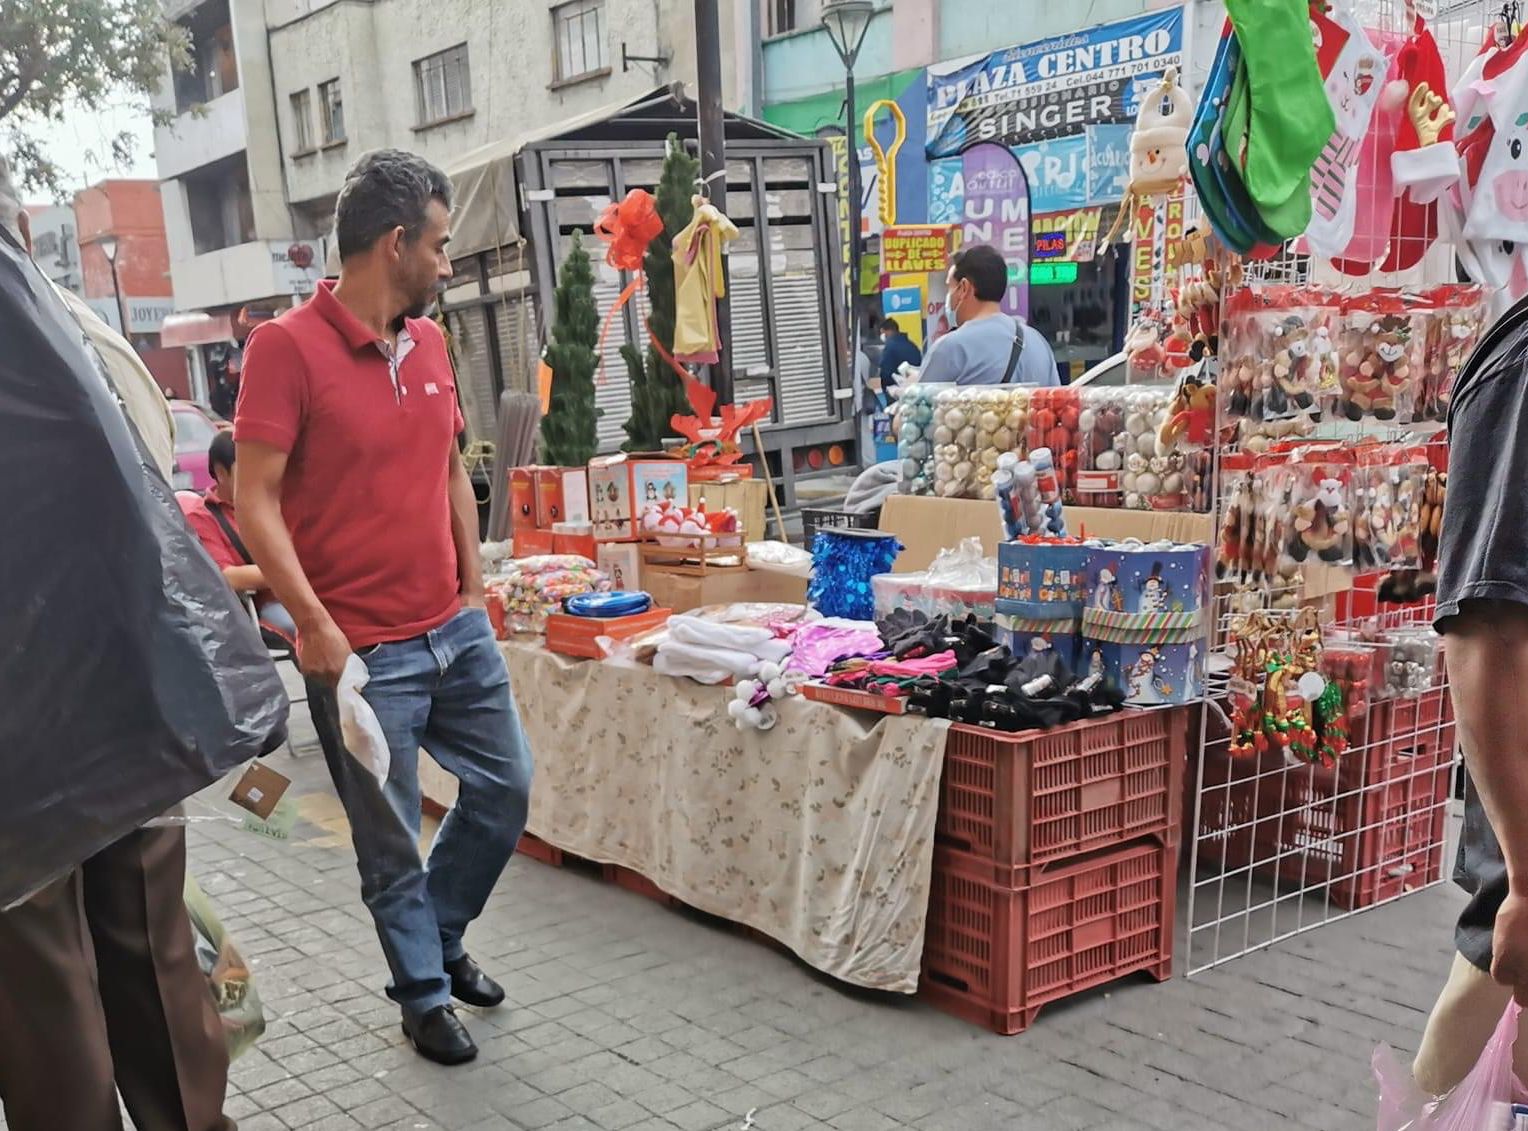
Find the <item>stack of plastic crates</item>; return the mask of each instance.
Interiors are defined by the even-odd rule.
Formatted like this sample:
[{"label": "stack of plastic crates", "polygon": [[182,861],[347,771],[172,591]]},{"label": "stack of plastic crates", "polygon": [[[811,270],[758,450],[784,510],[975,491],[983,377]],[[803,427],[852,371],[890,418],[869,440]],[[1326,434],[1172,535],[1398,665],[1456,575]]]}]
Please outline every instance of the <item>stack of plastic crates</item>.
[{"label": "stack of plastic crates", "polygon": [[1206,747],[1200,820],[1200,859],[1218,863],[1226,873],[1247,871],[1285,891],[1321,892],[1339,909],[1359,910],[1438,881],[1442,877],[1446,822],[1454,766],[1455,726],[1447,687],[1434,687],[1417,696],[1372,701],[1357,711],[1351,721],[1351,747],[1333,766],[1291,765],[1277,752],[1250,758],[1229,758],[1223,744]]},{"label": "stack of plastic crates", "polygon": [[1009,734],[963,725],[952,725],[946,748],[923,967],[922,995],[943,1010],[1007,1035],[1024,1031],[1046,1004],[1140,971],[1164,980],[1171,972],[1181,798],[1189,711],[1184,709],[1127,712],[1056,729]]}]

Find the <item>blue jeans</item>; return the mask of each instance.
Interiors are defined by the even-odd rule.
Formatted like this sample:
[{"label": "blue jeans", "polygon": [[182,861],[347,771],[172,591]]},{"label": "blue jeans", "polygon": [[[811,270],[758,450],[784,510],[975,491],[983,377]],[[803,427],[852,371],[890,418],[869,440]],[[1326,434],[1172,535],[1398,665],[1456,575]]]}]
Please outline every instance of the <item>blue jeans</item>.
[{"label": "blue jeans", "polygon": [[[466,926],[479,915],[521,836],[527,819],[532,759],[512,696],[507,670],[485,611],[467,607],[442,627],[417,638],[376,646],[361,653],[371,677],[362,694],[377,715],[391,752],[391,767],[385,787],[346,751],[325,752],[330,772],[350,822],[364,900],[373,917],[392,978],[387,994],[414,1016],[450,1001],[450,983],[443,966],[463,956]],[[421,795],[418,777],[418,751],[421,746],[461,783],[458,799],[445,817],[426,861],[420,861]],[[325,709],[338,712],[331,690]]]}]

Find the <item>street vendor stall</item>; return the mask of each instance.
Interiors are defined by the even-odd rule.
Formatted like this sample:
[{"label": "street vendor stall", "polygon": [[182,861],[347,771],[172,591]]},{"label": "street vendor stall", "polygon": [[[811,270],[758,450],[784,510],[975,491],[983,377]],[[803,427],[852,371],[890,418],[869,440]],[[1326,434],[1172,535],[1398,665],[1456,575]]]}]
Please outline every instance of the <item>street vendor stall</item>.
[{"label": "street vendor stall", "polygon": [[[527,736],[538,760],[528,830],[551,845],[589,860],[628,867],[688,905],[757,930],[784,944],[810,965],[853,985],[909,993],[916,989],[928,905],[936,810],[947,723],[852,711],[796,697],[781,702],[779,723],[769,732],[732,727],[725,706],[733,692],[659,674],[644,665],[578,661],[548,652],[537,643],[520,640],[503,645]],[[452,781],[432,775],[425,787],[434,800],[448,802]]]}]

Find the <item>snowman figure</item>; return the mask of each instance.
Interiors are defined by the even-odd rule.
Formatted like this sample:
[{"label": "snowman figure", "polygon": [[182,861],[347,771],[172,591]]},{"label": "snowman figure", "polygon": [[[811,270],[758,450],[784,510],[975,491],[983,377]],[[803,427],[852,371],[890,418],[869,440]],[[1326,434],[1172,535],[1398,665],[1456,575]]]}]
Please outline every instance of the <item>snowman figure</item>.
[{"label": "snowman figure", "polygon": [[1105,567],[1099,570],[1098,580],[1094,593],[1094,608],[1107,611],[1115,611],[1123,609],[1123,603],[1116,574],[1112,569]]},{"label": "snowman figure", "polygon": [[1089,665],[1089,676],[1102,680],[1105,675],[1104,663],[1101,651],[1095,649],[1091,655]]},{"label": "snowman figure", "polygon": [[1159,658],[1154,649],[1147,649],[1142,652],[1129,673],[1129,702],[1139,705],[1160,705],[1167,702],[1166,696],[1172,689],[1156,676],[1156,669]]},{"label": "snowman figure", "polygon": [[1170,595],[1169,585],[1161,575],[1162,562],[1154,562],[1151,575],[1142,582],[1141,613],[1163,613],[1168,611]]}]

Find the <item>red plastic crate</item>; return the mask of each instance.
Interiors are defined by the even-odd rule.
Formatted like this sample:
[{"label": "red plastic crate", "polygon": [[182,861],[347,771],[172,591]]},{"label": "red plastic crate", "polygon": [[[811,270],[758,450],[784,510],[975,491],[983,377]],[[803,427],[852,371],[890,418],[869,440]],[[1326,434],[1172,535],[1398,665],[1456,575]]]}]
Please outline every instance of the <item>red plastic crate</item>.
[{"label": "red plastic crate", "polygon": [[1224,869],[1274,876],[1291,891],[1326,887],[1332,904],[1350,910],[1366,907],[1441,879],[1447,809],[1452,785],[1455,730],[1448,693],[1440,688],[1418,698],[1377,701],[1352,726],[1354,749],[1333,767],[1286,765],[1278,753],[1232,760],[1222,747],[1206,750],[1199,833],[1199,859],[1218,861]]},{"label": "red plastic crate", "polygon": [[[1260,822],[1258,829],[1257,859],[1275,862],[1280,880],[1305,887],[1329,885],[1331,903],[1350,910],[1369,906],[1410,889],[1435,882],[1441,877],[1446,812],[1451,790],[1453,749],[1451,727],[1445,731],[1404,731],[1377,744],[1387,755],[1370,755],[1375,765],[1366,784],[1344,776],[1342,764],[1334,769],[1312,767],[1293,770],[1286,776],[1281,820]],[[1390,704],[1379,704],[1370,718],[1390,713]]]},{"label": "red plastic crate", "polygon": [[936,834],[939,843],[990,862],[993,881],[1012,888],[1030,884],[1035,866],[1152,835],[1174,840],[1179,822],[1190,708],[1149,711],[1130,710],[1053,729],[1012,734],[963,724],[951,725],[946,747]]},{"label": "red plastic crate", "polygon": [[655,884],[639,873],[619,865],[605,864],[602,870],[605,881],[668,907],[680,906],[681,901],[665,892]]},{"label": "red plastic crate", "polygon": [[555,867],[561,867],[564,862],[564,854],[562,850],[529,833],[523,833],[516,848],[517,854]]},{"label": "red plastic crate", "polygon": [[1044,1005],[1141,971],[1163,981],[1171,975],[1176,893],[1177,847],[1149,838],[1126,846],[1036,868],[1032,887],[1011,889],[992,883],[988,863],[948,848],[936,848],[920,992],[935,1007],[1008,1036],[1028,1029]]}]

